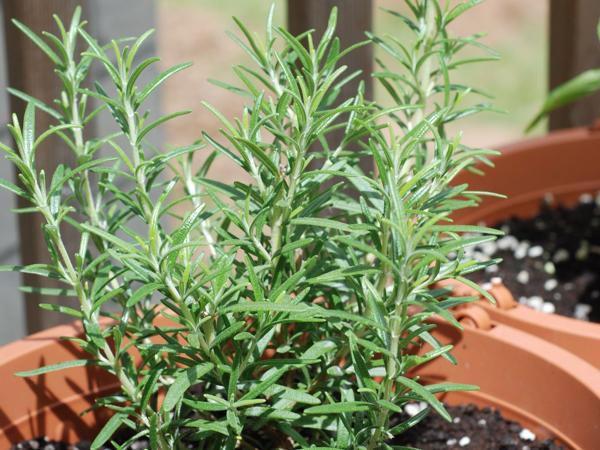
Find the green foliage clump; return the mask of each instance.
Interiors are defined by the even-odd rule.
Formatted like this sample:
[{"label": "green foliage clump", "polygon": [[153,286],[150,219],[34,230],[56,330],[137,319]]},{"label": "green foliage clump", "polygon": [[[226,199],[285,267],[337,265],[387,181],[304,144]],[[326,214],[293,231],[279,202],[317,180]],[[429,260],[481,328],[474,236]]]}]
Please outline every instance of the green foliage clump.
[{"label": "green foliage clump", "polygon": [[[449,309],[472,298],[449,299],[447,290],[434,288],[439,281],[454,278],[469,283],[463,276],[498,261],[479,262],[466,259],[463,248],[496,238],[496,230],[453,224],[452,212],[477,205],[481,194],[452,183],[457,174],[487,160],[492,151],[467,147],[447,131],[448,124],[487,107],[467,102],[472,90],[450,80],[453,69],[474,60],[459,58],[463,48],[477,44],[476,38],[450,37],[446,26],[478,1],[449,6],[449,2],[406,0],[410,16],[393,13],[415,33],[412,42],[370,36],[372,44],[380,45],[398,62],[398,69],[383,68],[375,74],[397,105],[389,109],[365,98],[361,84],[353,97],[341,98],[342,87],[359,74],[349,73],[342,60],[353,48],[343,49],[335,34],[337,13],[333,10],[325,34],[317,41],[311,31],[295,37],[268,19],[264,41],[255,37],[237,20],[241,35],[235,38],[254,61],[254,67],[234,66],[239,86],[218,84],[243,96],[247,104],[238,120],[228,121],[213,105],[204,105],[222,121],[221,136],[203,135],[198,144],[159,152],[146,142],[150,132],[184,112],[152,119],[145,107],[147,99],[165,81],[188,65],[174,66],[142,86],[140,80],[157,58],[139,60],[138,51],[150,34],[102,45],[86,32],[77,10],[68,28],[57,18],[59,34],[40,37],[18,24],[53,62],[64,89],[60,98],[51,106],[13,90],[29,104],[22,121],[16,115],[10,128],[16,146],[1,148],[19,171],[20,186],[3,180],[2,185],[31,202],[31,208],[42,215],[51,263],[15,269],[56,279],[64,284],[63,294],[78,298],[80,309],[43,305],[81,320],[86,334],[74,340],[90,357],[20,374],[30,376],[75,366],[95,365],[118,377],[120,390],[96,401],[115,413],[91,445],[95,450],[111,440],[117,428],[131,428],[133,438],[114,447],[128,449],[135,438],[147,438],[152,449],[293,448],[371,449],[401,448],[402,433],[434,411],[450,419],[436,393],[475,387],[451,384],[423,385],[414,370],[439,356],[454,362],[448,346],[440,345],[432,333],[435,314],[460,327]],[[76,163],[47,174],[36,168],[36,154],[42,142],[53,134],[63,139],[76,155]],[[210,177],[210,165],[221,154],[248,173],[251,182],[222,183]],[[120,130],[111,136],[89,139],[85,129],[95,116],[110,113]],[[67,226],[78,231],[79,251],[70,255],[60,232]],[[53,116],[57,124],[36,137],[36,110]],[[401,416],[404,404],[422,400],[428,406],[412,418]],[[108,75],[109,87],[92,80],[92,66],[100,66]],[[197,153],[207,154],[203,165],[193,163]],[[375,162],[373,169],[363,170],[365,158]]]}]

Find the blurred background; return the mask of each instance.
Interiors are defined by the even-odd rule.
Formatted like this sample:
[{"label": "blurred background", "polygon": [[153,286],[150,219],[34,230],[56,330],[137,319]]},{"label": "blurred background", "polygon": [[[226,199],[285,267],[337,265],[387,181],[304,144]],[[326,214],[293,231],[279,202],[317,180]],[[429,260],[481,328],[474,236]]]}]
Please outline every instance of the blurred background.
[{"label": "blurred background", "polygon": [[[190,108],[194,113],[168,123],[163,135],[154,138],[166,147],[190,143],[200,137],[202,130],[216,135],[219,126],[217,120],[201,106],[200,101],[206,100],[231,117],[239,113],[242,102],[240,98],[209,83],[209,79],[234,81],[231,65],[248,61],[246,55],[224,32],[236,30],[230,16],[239,17],[250,29],[262,35],[270,0],[109,0],[90,1],[88,16],[93,31],[102,42],[115,37],[137,35],[149,28],[157,28],[153,42],[144,49],[144,57],[155,52],[162,58],[162,68],[181,62],[190,61],[195,65],[167,83],[152,107],[166,113]],[[461,81],[492,94],[496,106],[507,113],[501,114],[482,114],[463,122],[464,141],[471,145],[497,147],[522,137],[525,126],[540,106],[547,91],[548,53],[548,0],[487,0],[454,24],[454,32],[465,35],[486,30],[487,36],[482,40],[501,54],[501,61],[468,66],[457,76]],[[0,273],[0,345],[26,334],[23,298],[18,289],[21,277],[15,273]],[[20,260],[16,217],[10,210],[15,202],[11,195],[2,189],[0,193],[0,264],[18,264]],[[397,9],[402,2],[398,0],[375,0],[374,27],[376,33],[402,33],[398,23],[380,8]],[[6,78],[5,45],[0,44],[0,123],[7,123],[9,107],[5,92]],[[222,158],[214,167],[212,175],[227,183],[241,176]],[[276,0],[277,23],[285,23],[286,5],[283,0]],[[12,169],[3,159],[0,163],[0,178],[13,179]],[[6,131],[0,131],[0,139],[7,141]],[[376,90],[375,95],[380,96],[382,92]]]},{"label": "blurred background", "polygon": [[[466,66],[457,76],[461,81],[488,92],[495,97],[494,104],[506,114],[483,114],[462,123],[466,143],[484,146],[495,146],[520,138],[525,126],[539,107],[547,90],[547,37],[548,5],[546,0],[488,0],[481,5],[473,9],[454,24],[454,32],[463,35],[486,31],[487,35],[482,41],[501,53],[501,61]],[[214,87],[207,80],[211,78],[235,82],[230,66],[248,59],[242,50],[225,35],[225,30],[236,31],[231,16],[239,17],[254,31],[262,35],[266,16],[271,2],[267,0],[163,0],[157,3],[158,51],[165,67],[182,61],[194,61],[194,66],[169,84],[163,91],[163,105],[166,110],[195,109],[193,114],[172,124],[168,132],[169,143],[184,143],[198,136],[201,129],[213,130],[219,123],[197,105],[203,99],[218,106],[231,116],[239,110],[241,103],[239,98],[228,92]],[[399,34],[403,31],[398,22],[381,8],[398,9],[402,2],[395,0],[375,0],[374,28],[377,33]],[[283,24],[285,18],[285,2],[279,1],[276,9],[278,21]],[[378,88],[375,96],[385,95]]]}]

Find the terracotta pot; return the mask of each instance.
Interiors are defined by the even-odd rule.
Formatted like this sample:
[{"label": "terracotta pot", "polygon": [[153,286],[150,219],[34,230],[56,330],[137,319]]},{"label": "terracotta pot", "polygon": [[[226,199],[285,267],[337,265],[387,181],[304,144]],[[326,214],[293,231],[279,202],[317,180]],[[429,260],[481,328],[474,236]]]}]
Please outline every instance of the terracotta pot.
[{"label": "terracotta pot", "polygon": [[[486,168],[484,177],[468,173],[462,175],[456,183],[468,183],[472,189],[496,192],[507,195],[509,199],[486,198],[481,207],[461,212],[454,217],[460,223],[484,223],[491,225],[512,216],[528,218],[538,214],[544,195],[552,193],[556,202],[571,206],[577,203],[581,194],[600,191],[600,130],[596,128],[579,128],[552,133],[547,136],[524,141],[504,148],[501,156],[494,158],[495,168]],[[493,319],[536,335],[565,348],[600,368],[600,325],[553,314],[544,314],[513,302],[505,302],[495,307],[486,303],[485,305]]]},{"label": "terracotta pot", "polygon": [[500,156],[493,158],[495,168],[484,168],[485,176],[464,172],[456,179],[456,184],[468,183],[473,190],[486,190],[507,195],[508,199],[485,197],[480,207],[460,211],[453,217],[463,223],[475,223],[481,221],[491,224],[506,218],[513,214],[522,217],[530,217],[535,215],[545,194],[552,193],[559,200],[569,204],[574,204],[583,192],[600,191],[600,130],[593,128],[578,128],[551,133],[546,136],[526,140],[504,147]]},{"label": "terracotta pot", "polygon": [[449,394],[443,399],[452,404],[471,402],[481,405],[493,405],[499,408],[505,417],[516,420],[535,433],[538,438],[555,437],[568,448],[582,450],[596,450],[600,442],[600,372],[593,366],[565,350],[549,342],[508,326],[491,321],[485,311],[477,306],[472,306],[461,313],[464,317],[462,323],[470,323],[476,326],[466,326],[462,332],[449,324],[439,323],[434,335],[442,342],[454,344],[453,354],[459,362],[455,367],[445,359],[439,358],[420,369],[419,374],[427,381],[435,382],[450,381],[480,385],[481,391]]},{"label": "terracotta pot", "polygon": [[116,379],[104,372],[92,367],[78,367],[50,373],[32,378],[16,377],[15,372],[86,357],[73,343],[59,340],[61,336],[77,336],[81,334],[81,328],[75,325],[63,325],[38,333],[0,348],[0,448],[8,449],[11,445],[27,439],[45,435],[54,439],[76,442],[77,440],[93,438],[98,430],[97,424],[103,424],[109,417],[108,409],[101,409],[80,417],[81,412],[91,406],[94,398],[110,393],[117,388]]},{"label": "terracotta pot", "polygon": [[[445,380],[477,384],[482,387],[482,392],[447,395],[445,399],[451,403],[471,402],[498,407],[506,417],[518,420],[540,437],[555,436],[574,450],[591,450],[595,448],[591,443],[600,441],[600,372],[575,356],[549,343],[507,326],[493,323],[482,309],[470,308],[458,313],[463,323],[470,323],[483,329],[468,328],[461,332],[441,321],[435,334],[441,341],[454,343],[459,366],[453,366],[442,360],[431,363],[421,369],[418,374],[431,382]],[[80,352],[71,345],[57,338],[61,336],[77,336],[81,330],[73,325],[54,328],[0,348],[0,375],[3,382],[0,389],[0,448],[8,448],[16,442],[41,435],[56,439],[72,441],[92,438],[99,425],[107,419],[107,412],[103,410],[82,417],[78,414],[91,405],[93,397],[111,392],[117,387],[114,379],[94,369],[83,367],[68,369],[29,379],[16,377],[14,373],[44,364],[51,364],[81,357]],[[575,409],[579,412],[576,416],[571,413]]]}]

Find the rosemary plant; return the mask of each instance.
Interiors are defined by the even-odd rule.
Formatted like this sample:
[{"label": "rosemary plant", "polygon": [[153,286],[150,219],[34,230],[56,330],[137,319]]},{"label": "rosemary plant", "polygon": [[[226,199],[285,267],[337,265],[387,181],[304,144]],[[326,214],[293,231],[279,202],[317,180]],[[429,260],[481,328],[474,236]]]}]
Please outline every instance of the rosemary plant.
[{"label": "rosemary plant", "polygon": [[[401,70],[376,73],[396,104],[390,109],[364,99],[362,85],[352,98],[339,98],[342,86],[357,76],[340,63],[353,48],[342,49],[335,33],[337,12],[333,9],[327,30],[317,42],[311,31],[294,37],[284,28],[274,26],[271,9],[264,39],[256,38],[236,19],[241,35],[232,36],[254,61],[254,67],[235,66],[239,86],[215,83],[243,96],[247,104],[239,118],[230,122],[213,105],[204,105],[223,122],[220,137],[203,133],[201,143],[156,153],[145,139],[154,129],[184,112],[150,119],[144,103],[162,83],[188,65],[173,66],[142,87],[139,79],[158,58],[139,60],[138,51],[150,34],[103,45],[86,32],[77,9],[68,28],[56,17],[59,34],[38,36],[22,24],[16,23],[54,63],[64,89],[54,105],[46,105],[22,92],[11,91],[29,103],[24,116],[10,125],[15,147],[0,146],[19,171],[20,186],[2,180],[3,186],[30,201],[34,211],[43,215],[51,264],[9,268],[54,278],[65,284],[64,294],[78,297],[80,309],[47,304],[42,307],[81,319],[85,334],[74,340],[90,357],[20,373],[27,377],[81,365],[94,365],[116,376],[122,386],[114,395],[97,399],[97,405],[115,411],[92,444],[93,449],[104,448],[118,429],[130,429],[131,439],[111,445],[125,449],[144,438],[152,449],[293,448],[378,449],[402,448],[402,433],[433,411],[450,418],[435,393],[475,387],[455,384],[422,385],[414,369],[439,356],[454,362],[449,347],[440,345],[431,333],[435,314],[460,327],[449,310],[472,298],[452,298],[435,284],[451,277],[472,285],[464,275],[498,262],[467,261],[463,248],[496,238],[496,230],[452,224],[452,211],[477,205],[481,194],[451,183],[458,173],[488,159],[489,150],[468,148],[446,133],[446,124],[486,108],[482,105],[462,106],[471,90],[450,80],[453,69],[471,60],[457,59],[463,47],[477,43],[476,38],[451,38],[446,26],[478,1],[443,6],[436,0],[405,0],[410,17],[395,13],[415,34],[411,42],[371,37],[397,60]],[[78,158],[74,167],[60,166],[50,177],[35,167],[38,147],[49,135],[60,135]],[[250,174],[251,183],[224,184],[210,177],[210,164],[221,154]],[[109,137],[86,139],[85,126],[97,115],[110,113],[121,131]],[[62,227],[74,227],[80,235],[79,252],[69,255],[61,234]],[[36,111],[52,115],[57,125],[35,136]],[[413,418],[403,417],[404,404],[420,400],[429,405]],[[89,79],[93,63],[108,73],[109,87]],[[374,158],[376,170],[364,173],[357,162],[366,155]],[[197,152],[210,153],[199,168],[192,159]],[[88,111],[88,98],[102,104],[99,109]],[[113,157],[99,158],[100,149],[112,151]],[[80,56],[75,50],[81,45],[88,47]],[[333,136],[344,130],[341,142]],[[415,354],[416,347],[431,347]]]}]

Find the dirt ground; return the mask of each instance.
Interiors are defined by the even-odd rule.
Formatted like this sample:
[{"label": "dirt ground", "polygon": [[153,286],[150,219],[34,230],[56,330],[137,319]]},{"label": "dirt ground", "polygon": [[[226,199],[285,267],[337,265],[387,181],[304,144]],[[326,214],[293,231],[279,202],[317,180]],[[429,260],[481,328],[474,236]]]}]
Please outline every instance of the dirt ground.
[{"label": "dirt ground", "polygon": [[[224,32],[235,29],[230,17],[235,14],[261,35],[265,14],[270,2],[265,0],[160,0],[158,11],[159,53],[165,67],[184,61],[192,61],[195,65],[168,83],[162,93],[163,109],[167,112],[191,108],[194,113],[171,122],[168,128],[168,143],[175,145],[187,144],[200,137],[202,130],[214,135],[218,133],[219,121],[200,104],[203,100],[214,105],[228,117],[235,117],[241,111],[242,103],[240,98],[209,83],[209,79],[234,81],[230,65],[248,60],[242,51]],[[487,0],[455,24],[455,31],[464,35],[486,30],[485,43],[497,49],[502,54],[502,60],[463,74],[466,81],[495,95],[497,107],[508,111],[506,115],[487,115],[461,124],[466,142],[473,145],[495,146],[520,138],[527,122],[541,103],[545,91],[547,51],[546,46],[547,0]],[[243,175],[222,157],[215,164],[212,175],[224,181],[231,181]],[[385,14],[378,9],[375,15],[375,29],[380,34],[393,31],[396,24]],[[395,9],[402,3],[398,0],[375,0],[376,7]],[[278,20],[282,22],[285,12],[283,2],[278,1]]]}]

